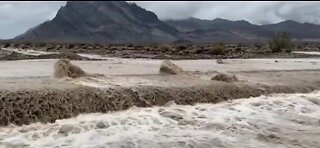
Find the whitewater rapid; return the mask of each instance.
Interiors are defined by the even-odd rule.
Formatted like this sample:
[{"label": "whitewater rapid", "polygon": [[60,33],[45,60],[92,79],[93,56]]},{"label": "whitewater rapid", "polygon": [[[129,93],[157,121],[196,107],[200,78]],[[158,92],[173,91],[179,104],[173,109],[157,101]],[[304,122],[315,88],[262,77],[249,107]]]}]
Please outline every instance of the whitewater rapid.
[{"label": "whitewater rapid", "polygon": [[141,108],[134,107],[125,111],[112,112],[104,114],[100,113],[79,115],[78,117],[62,120],[58,120],[54,123],[48,124],[35,123],[30,125],[20,126],[16,126],[12,125],[0,128],[0,148],[14,147],[39,148],[55,147],[78,148],[133,147],[149,148],[186,147],[207,148],[211,147],[234,148],[268,148],[303,147],[318,148],[320,144],[320,91],[307,94],[280,94],[253,98],[241,99],[214,104],[177,105],[172,102],[163,107]]}]

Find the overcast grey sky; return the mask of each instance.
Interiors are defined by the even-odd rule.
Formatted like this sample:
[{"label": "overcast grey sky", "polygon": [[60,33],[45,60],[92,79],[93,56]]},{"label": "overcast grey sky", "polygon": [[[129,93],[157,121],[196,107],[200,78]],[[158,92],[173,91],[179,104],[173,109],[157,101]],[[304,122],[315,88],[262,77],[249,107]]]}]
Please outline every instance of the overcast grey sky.
[{"label": "overcast grey sky", "polygon": [[[148,2],[138,1],[137,4],[142,7],[157,14],[160,19],[183,19],[189,17],[197,17],[203,19],[207,19],[222,18],[232,20],[241,20],[243,19],[255,24],[263,24],[276,23],[285,20],[289,20],[289,19],[301,22],[307,22],[320,24],[320,2],[185,2],[181,1],[177,2],[170,1],[164,2]],[[35,26],[45,21],[53,18],[60,7],[67,3],[62,1],[54,2],[8,2],[2,1],[0,4],[0,38],[3,39],[11,38],[24,32],[30,28]]]}]

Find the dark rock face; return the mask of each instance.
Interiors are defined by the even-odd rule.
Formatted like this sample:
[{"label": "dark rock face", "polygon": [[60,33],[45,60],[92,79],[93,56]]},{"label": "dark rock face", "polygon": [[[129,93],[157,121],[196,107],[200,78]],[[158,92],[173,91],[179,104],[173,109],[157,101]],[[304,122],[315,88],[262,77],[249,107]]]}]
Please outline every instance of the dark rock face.
[{"label": "dark rock face", "polygon": [[66,6],[60,8],[56,16],[53,20],[45,22],[31,29],[25,33],[16,37],[15,40],[36,41],[45,41],[68,42],[164,42],[178,39],[179,32],[174,28],[160,21],[154,13],[146,10],[134,4],[130,4],[123,1],[92,1],[80,2],[73,1],[67,2]]}]

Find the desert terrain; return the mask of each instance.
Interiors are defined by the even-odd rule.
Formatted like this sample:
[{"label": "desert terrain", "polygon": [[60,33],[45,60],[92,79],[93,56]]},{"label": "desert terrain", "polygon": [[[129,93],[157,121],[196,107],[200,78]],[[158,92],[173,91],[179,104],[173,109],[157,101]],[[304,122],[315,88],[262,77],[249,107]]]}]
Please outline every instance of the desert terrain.
[{"label": "desert terrain", "polygon": [[[2,46],[0,53],[0,79],[1,117],[0,147],[138,147],[142,146],[151,147],[279,147],[306,147],[315,148],[319,145],[320,131],[319,107],[320,71],[320,63],[319,52],[302,50],[289,53],[261,53],[243,52],[249,57],[233,56],[235,52],[229,51],[220,55],[215,55],[204,53],[192,57],[193,53],[176,54],[172,53],[172,49],[146,52],[143,46],[141,52],[131,53],[128,48],[122,51],[106,49],[103,54],[98,49],[91,49],[82,50],[72,48],[67,52],[55,48],[47,50],[30,45],[26,47],[17,47],[11,46]],[[61,58],[67,58],[87,72],[103,74],[105,76],[91,77],[83,77],[72,79],[54,79],[53,74],[55,62]],[[164,59],[169,59],[183,70],[180,74],[165,74],[158,72]],[[213,78],[222,73],[235,76],[236,80],[228,81]],[[181,53],[189,50],[183,49]],[[68,45],[62,48],[68,49]]]},{"label": "desert terrain", "polygon": [[0,7],[0,148],[258,148],[320,148],[320,7],[317,2],[242,2],[188,2],[106,1],[62,1],[18,2],[2,1]]},{"label": "desert terrain", "polygon": [[[135,44],[109,44],[69,43],[42,43],[20,42],[0,42],[1,49],[0,60],[11,60],[34,59],[43,59],[60,58],[65,57],[74,60],[99,60],[99,58],[88,58],[79,56],[75,54],[89,54],[98,55],[106,57],[133,58],[162,59],[184,60],[193,59],[241,59],[264,58],[306,58],[319,57],[319,54],[303,54],[300,52],[305,52],[310,53],[320,51],[318,43],[296,43],[297,45],[292,49],[293,51],[273,52],[266,43],[245,43],[229,44],[221,42],[217,43],[196,43],[184,41],[180,42],[167,43],[159,44],[161,43]],[[298,53],[294,52],[298,51]]]}]

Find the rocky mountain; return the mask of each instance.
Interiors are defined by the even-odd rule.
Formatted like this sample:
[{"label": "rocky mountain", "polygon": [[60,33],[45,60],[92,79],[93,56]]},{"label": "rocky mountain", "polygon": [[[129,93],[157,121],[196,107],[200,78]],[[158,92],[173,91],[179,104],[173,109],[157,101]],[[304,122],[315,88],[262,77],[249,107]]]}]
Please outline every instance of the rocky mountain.
[{"label": "rocky mountain", "polygon": [[165,42],[179,39],[179,32],[174,28],[160,21],[155,14],[140,7],[133,3],[129,3],[122,1],[86,1],[84,2],[68,1],[66,5],[60,8],[55,17],[51,20],[43,23],[29,30],[25,33],[14,38],[14,40],[33,41],[45,41],[68,42]]},{"label": "rocky mountain", "polygon": [[320,25],[305,23],[301,23],[293,21],[286,21],[274,24],[264,25],[256,25],[244,20],[236,21],[232,21],[218,18],[213,20],[203,20],[196,18],[190,18],[182,20],[171,20],[161,21],[155,14],[140,7],[133,3],[129,3],[122,1],[82,1],[84,2],[69,1],[65,6],[61,7],[54,18],[41,24],[14,38],[14,40],[30,41],[57,42],[116,42],[172,42],[177,41],[210,42],[214,41],[233,42],[265,41],[274,34],[280,32],[286,32],[290,34],[293,39],[305,41],[320,41]]},{"label": "rocky mountain", "polygon": [[271,32],[263,29],[259,26],[255,25],[243,20],[239,21],[231,21],[223,19],[218,18],[213,20],[203,20],[195,18],[190,18],[183,20],[169,20],[164,22],[184,33],[186,39],[196,41],[213,41],[211,40],[218,41],[241,41],[265,39],[265,37],[271,34]]},{"label": "rocky mountain", "polygon": [[175,28],[181,32],[185,34],[185,38],[189,40],[204,41],[208,41],[212,40],[219,41],[249,41],[266,40],[274,34],[281,32],[285,32],[289,33],[292,38],[296,40],[305,41],[320,41],[320,25],[318,25],[307,23],[301,23],[290,20],[274,24],[266,25],[258,25],[252,24],[244,20],[236,21],[232,21],[218,18],[213,20],[203,20],[195,18],[190,18],[182,20],[168,20],[164,22]]},{"label": "rocky mountain", "polygon": [[292,37],[298,40],[307,41],[320,41],[320,25],[313,24],[309,23],[300,23],[295,21],[289,20],[288,21],[284,21],[276,24],[264,25],[260,26],[264,29],[270,31],[274,33],[279,32],[285,32],[289,33]]}]

